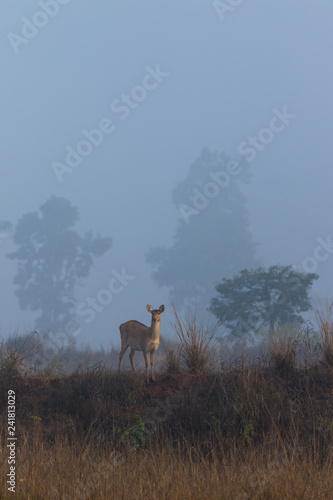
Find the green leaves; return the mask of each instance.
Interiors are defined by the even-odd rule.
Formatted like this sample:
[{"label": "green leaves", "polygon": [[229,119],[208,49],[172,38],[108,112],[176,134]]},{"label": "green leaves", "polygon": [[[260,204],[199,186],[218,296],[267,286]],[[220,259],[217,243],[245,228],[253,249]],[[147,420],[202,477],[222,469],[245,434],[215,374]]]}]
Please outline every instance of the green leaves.
[{"label": "green leaves", "polygon": [[283,266],[275,265],[266,269],[262,267],[252,271],[244,269],[232,279],[223,279],[216,287],[218,296],[211,301],[210,311],[217,317],[220,323],[225,325],[230,331],[230,335],[237,338],[250,338],[258,333],[260,329],[269,328],[272,332],[276,324],[286,325],[298,323],[303,320],[301,313],[309,310],[311,306],[308,294],[314,280],[319,276],[313,273],[308,274],[294,271],[292,266]]}]

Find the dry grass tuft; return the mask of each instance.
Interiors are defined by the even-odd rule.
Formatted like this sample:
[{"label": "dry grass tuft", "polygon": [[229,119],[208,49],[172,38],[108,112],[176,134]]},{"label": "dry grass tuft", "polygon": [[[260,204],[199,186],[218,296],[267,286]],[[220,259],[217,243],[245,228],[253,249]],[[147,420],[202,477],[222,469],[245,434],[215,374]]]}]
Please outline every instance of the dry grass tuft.
[{"label": "dry grass tuft", "polygon": [[[156,445],[155,450],[136,452],[120,455],[107,448],[101,449],[91,441],[78,442],[78,436],[71,446],[63,436],[59,435],[53,444],[42,441],[41,434],[33,429],[29,434],[25,433],[21,437],[18,486],[15,497],[23,500],[46,499],[57,500],[62,498],[75,500],[116,499],[132,498],[150,500],[200,500],[207,498],[215,500],[234,499],[279,499],[291,500],[300,499],[329,498],[333,489],[332,460],[328,460],[324,465],[320,464],[305,453],[295,456],[289,456],[285,452],[275,453],[270,449],[252,450],[244,451],[241,456],[237,450],[218,456],[213,450],[209,453],[202,452],[199,446],[188,446],[178,444],[172,449],[160,444]],[[0,479],[2,488],[1,499],[6,500],[13,497],[5,488],[5,465],[0,459],[1,467]]]},{"label": "dry grass tuft", "polygon": [[[256,499],[298,499],[331,498],[333,489],[333,372],[327,356],[325,365],[317,361],[317,340],[280,334],[273,339],[268,361],[251,362],[245,355],[214,372],[210,371],[213,354],[212,331],[197,326],[193,315],[184,323],[175,310],[175,330],[181,343],[175,346],[169,345],[169,368],[178,371],[180,360],[189,372],[157,377],[156,384],[145,384],[142,377],[134,373],[118,373],[102,367],[78,370],[70,375],[53,377],[49,375],[22,376],[11,364],[20,367],[20,357],[4,357],[0,370],[6,376],[0,377],[0,497],[6,500],[13,496],[7,489],[8,457],[8,389],[14,390],[16,397],[16,474],[17,479],[16,498],[25,500],[44,499],[66,499],[81,500],[134,498],[147,500]],[[323,320],[322,351],[330,352],[331,324]]]},{"label": "dry grass tuft", "polygon": [[174,316],[173,327],[181,345],[180,352],[180,357],[189,373],[201,373],[208,370],[214,366],[216,361],[214,356],[215,350],[214,346],[212,342],[216,329],[211,329],[197,322],[195,312],[189,310],[185,321],[178,313],[174,304],[171,304]]}]

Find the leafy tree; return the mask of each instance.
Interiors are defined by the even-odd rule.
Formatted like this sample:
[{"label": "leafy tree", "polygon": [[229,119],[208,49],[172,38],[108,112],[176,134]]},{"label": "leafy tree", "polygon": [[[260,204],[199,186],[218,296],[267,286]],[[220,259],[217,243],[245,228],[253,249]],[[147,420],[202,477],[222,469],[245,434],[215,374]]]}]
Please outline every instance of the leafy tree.
[{"label": "leafy tree", "polygon": [[293,270],[292,266],[284,266],[276,265],[270,267],[266,270],[262,267],[252,271],[245,269],[231,279],[224,279],[215,287],[219,297],[211,299],[210,311],[218,318],[219,322],[230,329],[230,335],[236,338],[241,339],[255,335],[262,328],[268,328],[270,332],[274,332],[275,325],[289,325],[301,322],[303,319],[300,313],[308,311],[311,307],[309,292],[312,284],[319,276],[313,273],[303,273]]},{"label": "leafy tree", "polygon": [[191,166],[187,177],[173,189],[173,201],[179,212],[178,224],[172,247],[154,247],[148,252],[147,260],[153,267],[153,277],[159,286],[169,286],[171,298],[177,307],[181,307],[188,299],[195,298],[206,312],[218,276],[230,277],[243,268],[258,265],[255,257],[256,247],[250,234],[245,198],[239,187],[243,182],[249,182],[248,164],[234,161],[223,154],[205,149]]},{"label": "leafy tree", "polygon": [[47,331],[58,331],[66,326],[72,318],[75,305],[75,287],[81,284],[81,279],[88,276],[95,257],[103,255],[111,247],[112,241],[110,237],[94,236],[90,230],[83,237],[76,233],[72,228],[79,219],[77,209],[71,205],[69,201],[61,197],[52,197],[40,207],[39,212],[28,213],[19,220],[14,229],[13,240],[17,247],[16,251],[9,253],[8,258],[18,260],[18,270],[13,283],[18,286],[16,292],[21,308],[42,312],[35,322],[35,327]]}]

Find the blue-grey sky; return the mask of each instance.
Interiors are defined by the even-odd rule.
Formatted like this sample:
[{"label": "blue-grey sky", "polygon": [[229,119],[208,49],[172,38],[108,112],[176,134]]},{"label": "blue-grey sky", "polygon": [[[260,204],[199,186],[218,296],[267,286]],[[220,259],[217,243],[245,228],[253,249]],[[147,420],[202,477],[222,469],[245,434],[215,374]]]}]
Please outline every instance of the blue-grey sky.
[{"label": "blue-grey sky", "polygon": [[[150,322],[145,304],[168,304],[168,290],[156,288],[150,277],[151,269],[145,262],[145,255],[151,246],[171,245],[179,214],[172,202],[171,189],[187,175],[190,166],[204,147],[225,152],[232,157],[255,158],[251,162],[252,182],[245,189],[251,229],[262,264],[292,264],[321,275],[314,287],[315,297],[330,297],[333,251],[329,245],[332,232],[332,204],[331,187],[333,179],[331,145],[333,101],[332,32],[333,5],[331,1],[252,0],[216,2],[205,0],[132,1],[19,0],[2,4],[0,22],[2,74],[0,102],[1,170],[0,220],[16,221],[25,213],[35,211],[52,195],[65,197],[78,208],[81,219],[77,229],[83,232],[90,229],[113,238],[112,250],[97,261],[82,289],[78,291],[78,305],[106,288],[112,274],[125,268],[127,275],[135,276],[88,325],[82,316],[79,340],[95,346],[119,343],[118,324],[129,319]],[[19,309],[12,282],[16,264],[5,257],[12,248],[10,237],[0,240],[1,277],[0,298],[0,334],[5,336],[17,329],[21,332],[31,329],[34,315]],[[67,147],[75,149],[85,137],[82,131],[96,129],[103,123],[107,132],[74,169],[57,177],[52,165],[66,164]],[[165,311],[161,327],[161,334],[171,334],[169,310]],[[137,102],[120,103],[123,95],[136,95]],[[253,146],[253,136],[262,139],[258,146]],[[272,118],[283,115],[278,124]]]}]

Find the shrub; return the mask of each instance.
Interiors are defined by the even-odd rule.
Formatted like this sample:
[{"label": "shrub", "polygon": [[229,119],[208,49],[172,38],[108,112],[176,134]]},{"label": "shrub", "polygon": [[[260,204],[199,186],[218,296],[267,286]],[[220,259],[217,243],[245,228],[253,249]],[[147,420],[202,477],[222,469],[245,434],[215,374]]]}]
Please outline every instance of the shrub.
[{"label": "shrub", "polygon": [[214,353],[215,349],[212,343],[216,328],[211,329],[201,324],[197,323],[195,312],[189,310],[185,321],[180,315],[179,315],[173,303],[171,304],[174,316],[173,327],[181,344],[180,353],[180,357],[188,371],[191,373],[199,373],[204,371],[213,365],[214,365],[215,357]]}]

